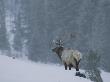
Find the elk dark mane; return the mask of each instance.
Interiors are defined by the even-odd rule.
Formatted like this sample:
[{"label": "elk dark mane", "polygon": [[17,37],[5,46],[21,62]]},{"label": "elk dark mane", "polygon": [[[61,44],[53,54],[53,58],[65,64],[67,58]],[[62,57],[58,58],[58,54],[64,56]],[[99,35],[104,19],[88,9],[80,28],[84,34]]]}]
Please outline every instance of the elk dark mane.
[{"label": "elk dark mane", "polygon": [[58,47],[57,47],[51,50],[56,53],[61,60],[62,51],[64,50],[64,47],[60,46]]}]

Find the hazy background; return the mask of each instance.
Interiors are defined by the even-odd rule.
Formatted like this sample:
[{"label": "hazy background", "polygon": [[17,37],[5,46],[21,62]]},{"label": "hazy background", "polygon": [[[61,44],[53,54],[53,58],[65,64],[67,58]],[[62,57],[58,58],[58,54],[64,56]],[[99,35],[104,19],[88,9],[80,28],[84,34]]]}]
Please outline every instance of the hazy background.
[{"label": "hazy background", "polygon": [[64,46],[70,48],[76,49],[82,52],[84,57],[82,60],[81,68],[85,68],[85,67],[89,61],[86,57],[91,56],[91,52],[93,54],[98,54],[98,56],[90,57],[91,61],[95,61],[95,57],[97,59],[97,57],[100,58],[100,61],[97,60],[96,62],[100,68],[110,72],[110,42],[110,0],[0,0],[0,53],[5,54],[9,56],[14,56],[17,58],[26,58],[30,60],[37,61],[35,62],[40,61],[46,63],[59,63],[59,60],[57,56],[51,50],[51,49],[56,46],[51,42],[54,40],[60,39],[64,41]]}]

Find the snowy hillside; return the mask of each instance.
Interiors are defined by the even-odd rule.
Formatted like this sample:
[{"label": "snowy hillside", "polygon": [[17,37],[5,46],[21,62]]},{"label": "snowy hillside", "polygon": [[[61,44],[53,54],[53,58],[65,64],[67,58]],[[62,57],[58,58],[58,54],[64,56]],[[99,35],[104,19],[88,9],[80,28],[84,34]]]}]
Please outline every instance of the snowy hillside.
[{"label": "snowy hillside", "polygon": [[[65,71],[63,67],[63,66],[54,65],[48,64],[34,63],[29,61],[25,61],[14,59],[13,59],[10,57],[5,56],[1,55],[0,56],[0,67],[1,65],[0,70],[0,82],[92,82],[87,79],[82,78],[74,76],[75,72],[74,70],[70,71]],[[110,78],[110,74],[108,74],[104,72],[102,76],[106,79],[104,79],[105,81],[103,82],[108,82]],[[108,78],[107,76],[108,79],[107,80],[105,75],[107,74]]]}]

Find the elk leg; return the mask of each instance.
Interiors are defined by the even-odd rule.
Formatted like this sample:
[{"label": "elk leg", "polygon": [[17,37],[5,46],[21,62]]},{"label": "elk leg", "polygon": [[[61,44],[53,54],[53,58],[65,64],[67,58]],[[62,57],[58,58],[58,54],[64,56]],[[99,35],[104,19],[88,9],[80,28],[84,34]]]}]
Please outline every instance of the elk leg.
[{"label": "elk leg", "polygon": [[79,71],[79,65],[80,59],[77,63],[77,60],[74,58],[76,65],[76,71]]},{"label": "elk leg", "polygon": [[71,70],[72,64],[69,65],[69,70]]},{"label": "elk leg", "polygon": [[81,59],[77,62],[78,66],[79,64],[81,60]]},{"label": "elk leg", "polygon": [[65,63],[64,62],[65,70],[67,70],[67,64]]},{"label": "elk leg", "polygon": [[69,66],[69,70],[71,70],[71,66]]},{"label": "elk leg", "polygon": [[81,58],[76,64],[76,71],[79,71],[79,65]]},{"label": "elk leg", "polygon": [[79,71],[79,67],[80,66],[76,65],[76,71]]}]

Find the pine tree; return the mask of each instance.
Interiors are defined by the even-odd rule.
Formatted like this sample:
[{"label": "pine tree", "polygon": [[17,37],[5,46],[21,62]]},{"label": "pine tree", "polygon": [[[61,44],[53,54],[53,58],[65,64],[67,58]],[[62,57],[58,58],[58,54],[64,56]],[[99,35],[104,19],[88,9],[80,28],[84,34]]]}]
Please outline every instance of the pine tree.
[{"label": "pine tree", "polygon": [[101,73],[99,69],[98,68],[100,64],[100,56],[98,55],[99,54],[93,51],[90,51],[87,57],[86,56],[87,60],[86,67],[86,72],[88,75],[88,76],[90,79],[91,80],[95,82],[103,82],[103,81],[100,74]]},{"label": "pine tree", "polygon": [[5,9],[4,0],[0,0],[0,49],[3,50],[9,50],[9,45],[6,32],[6,28],[5,17]]}]

